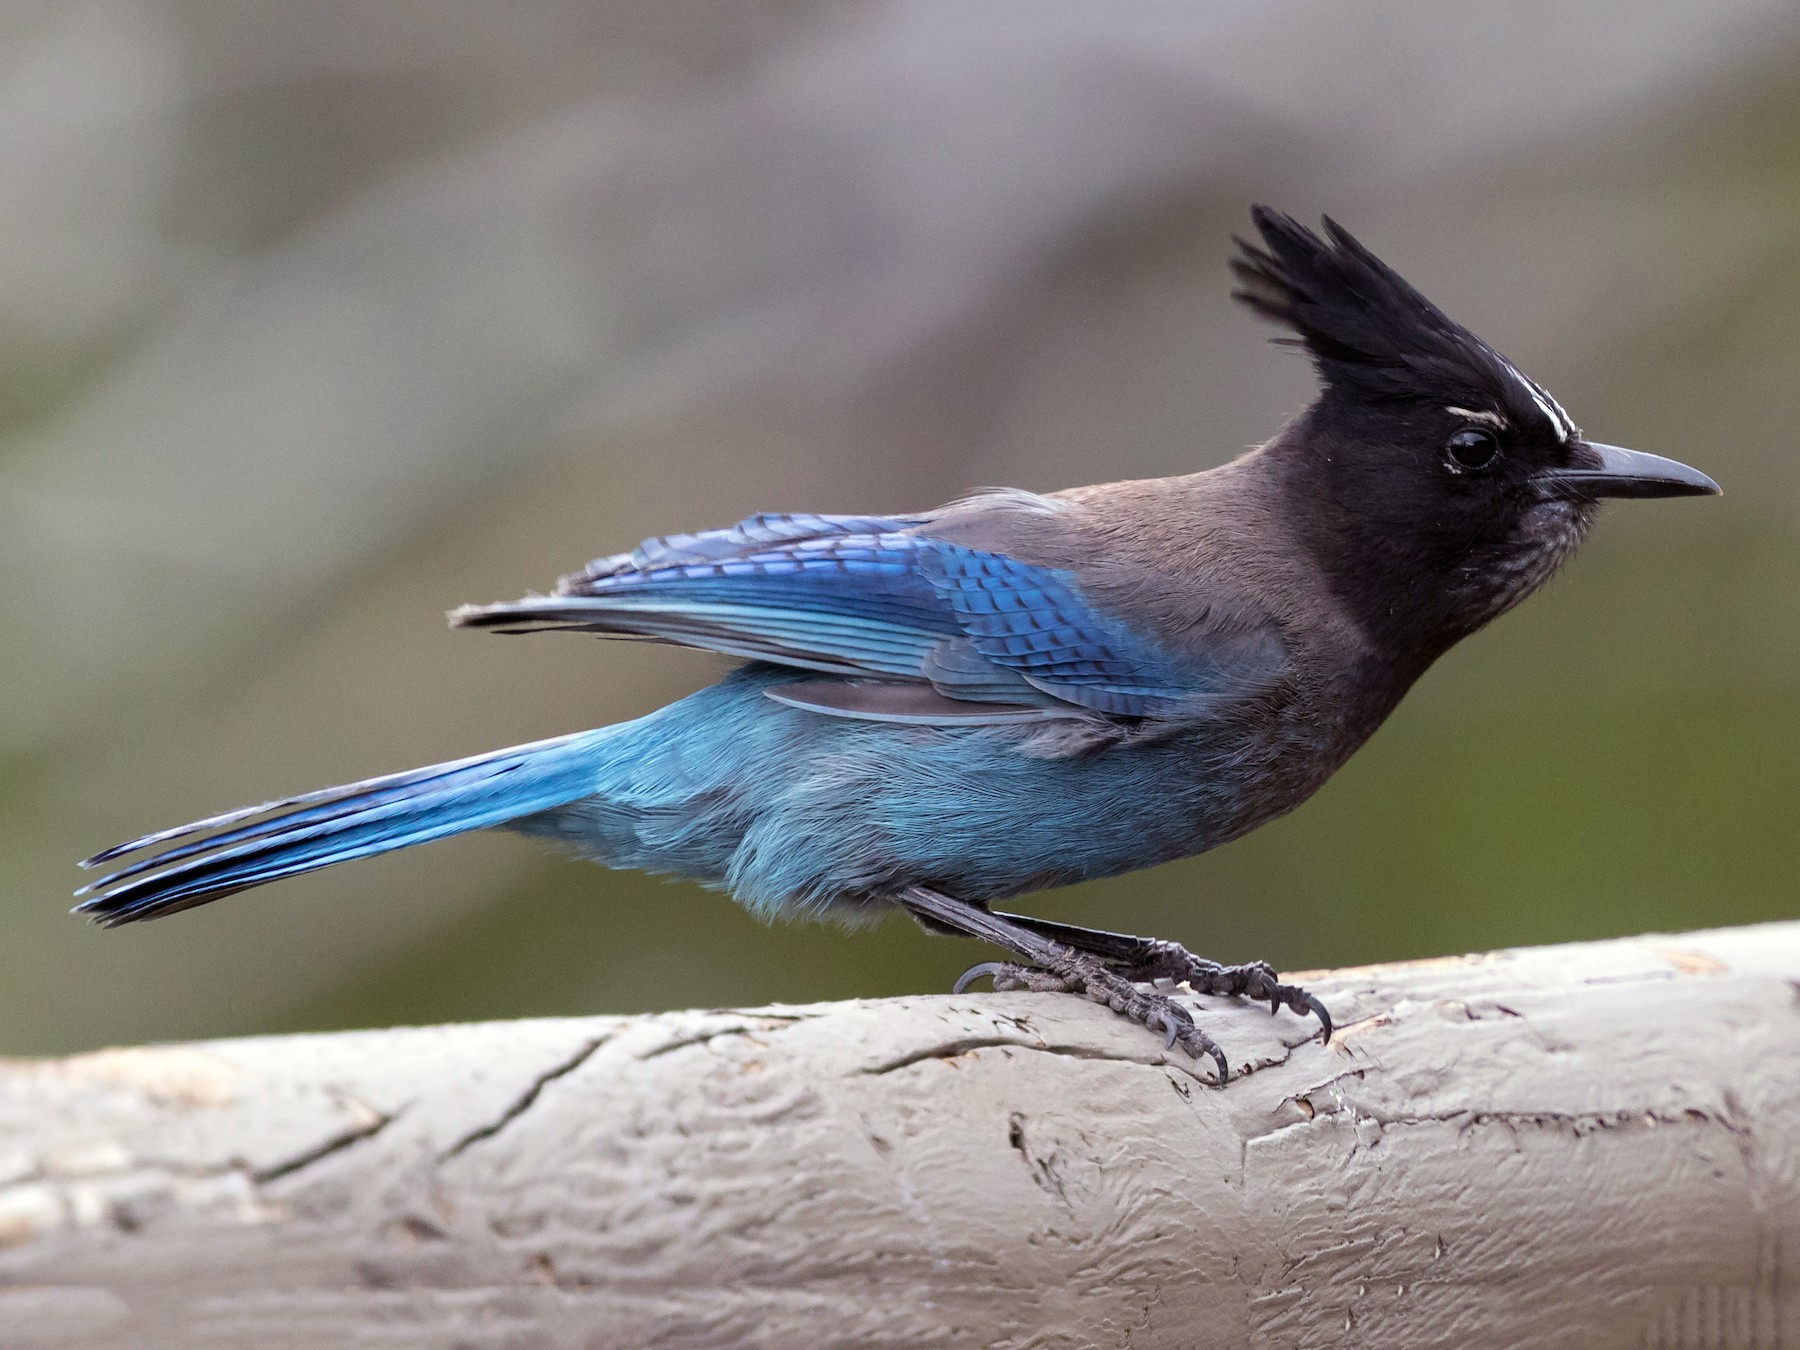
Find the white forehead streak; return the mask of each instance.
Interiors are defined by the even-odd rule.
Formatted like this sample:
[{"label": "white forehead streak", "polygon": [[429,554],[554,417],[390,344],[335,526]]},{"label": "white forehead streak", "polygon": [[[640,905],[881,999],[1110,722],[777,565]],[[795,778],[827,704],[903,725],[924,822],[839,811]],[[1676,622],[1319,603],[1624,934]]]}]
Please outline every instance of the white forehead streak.
[{"label": "white forehead streak", "polygon": [[1573,422],[1553,397],[1507,362],[1505,367],[1520,383],[1549,422],[1560,441],[1566,443],[1573,433]]},{"label": "white forehead streak", "polygon": [[1453,406],[1446,406],[1445,411],[1472,421],[1485,423],[1499,429],[1505,429],[1507,425],[1505,418],[1495,412],[1480,410],[1474,410]]},{"label": "white forehead streak", "polygon": [[1562,410],[1562,405],[1552,398],[1536,385],[1532,385],[1532,400],[1555,428],[1559,441],[1568,441],[1570,437],[1570,415]]},{"label": "white forehead streak", "polygon": [[1576,428],[1572,420],[1557,400],[1546,391],[1540,390],[1544,398],[1548,400],[1558,419],[1562,434],[1561,438],[1565,443],[1576,434]]}]

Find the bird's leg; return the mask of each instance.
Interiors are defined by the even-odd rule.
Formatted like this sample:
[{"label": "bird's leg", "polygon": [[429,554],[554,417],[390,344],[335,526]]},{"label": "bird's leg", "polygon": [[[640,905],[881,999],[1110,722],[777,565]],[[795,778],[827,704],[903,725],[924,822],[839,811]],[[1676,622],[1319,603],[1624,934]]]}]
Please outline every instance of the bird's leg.
[{"label": "bird's leg", "polygon": [[1272,1013],[1285,1006],[1296,1014],[1317,1016],[1322,1026],[1324,1040],[1329,1041],[1333,1027],[1331,1015],[1319,999],[1299,986],[1282,983],[1273,969],[1263,961],[1228,966],[1193,955],[1178,943],[1083,927],[1023,915],[995,913],[998,917],[1038,935],[1101,958],[1129,980],[1146,982],[1164,979],[1187,984],[1196,992],[1209,995],[1241,997],[1268,1002]]},{"label": "bird's leg", "polygon": [[997,987],[1026,988],[1044,991],[1079,992],[1164,1036],[1167,1048],[1179,1045],[1190,1057],[1211,1056],[1217,1067],[1219,1084],[1227,1079],[1229,1071],[1225,1056],[1215,1042],[1194,1024],[1191,1014],[1171,998],[1142,989],[1094,955],[1038,933],[980,905],[921,887],[909,887],[898,896],[899,903],[929,930],[948,930],[984,940],[1024,958],[1028,966],[986,962],[959,980],[958,991],[979,974],[994,974]]}]

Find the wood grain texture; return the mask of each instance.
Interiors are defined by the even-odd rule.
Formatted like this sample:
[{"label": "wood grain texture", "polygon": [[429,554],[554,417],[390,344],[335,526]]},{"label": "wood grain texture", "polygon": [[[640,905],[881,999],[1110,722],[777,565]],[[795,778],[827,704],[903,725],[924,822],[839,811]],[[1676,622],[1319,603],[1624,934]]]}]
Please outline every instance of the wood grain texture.
[{"label": "wood grain texture", "polygon": [[1342,1024],[1328,1047],[1296,1019],[1242,1006],[1202,1010],[1240,1075],[1221,1091],[1107,1011],[1066,995],[945,996],[752,1010],[472,1025],[151,1047],[0,1065],[0,1344],[86,1346],[846,1347],[979,1346],[1794,1346],[1800,1329],[1800,922],[1339,971],[1312,979]]}]

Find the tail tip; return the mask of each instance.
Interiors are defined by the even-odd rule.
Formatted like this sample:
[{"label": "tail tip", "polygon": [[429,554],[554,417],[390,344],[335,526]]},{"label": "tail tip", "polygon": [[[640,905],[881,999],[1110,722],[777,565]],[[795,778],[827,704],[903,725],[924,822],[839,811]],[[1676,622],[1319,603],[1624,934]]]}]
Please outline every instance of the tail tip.
[{"label": "tail tip", "polygon": [[449,626],[453,628],[488,628],[542,617],[541,610],[551,598],[532,593],[517,601],[482,604],[466,603],[446,612]]},{"label": "tail tip", "polygon": [[485,613],[488,607],[465,603],[447,611],[446,616],[449,628],[475,627],[479,625],[479,616]]},{"label": "tail tip", "polygon": [[[71,908],[70,914],[88,921],[98,927],[113,928],[128,919],[124,916],[106,911],[106,897],[89,895]],[[75,893],[78,898],[83,896],[88,888]]]},{"label": "tail tip", "polygon": [[489,630],[507,634],[528,633],[569,626],[571,621],[560,611],[557,598],[531,594],[519,600],[482,605],[464,604],[446,613],[451,628],[469,628]]}]

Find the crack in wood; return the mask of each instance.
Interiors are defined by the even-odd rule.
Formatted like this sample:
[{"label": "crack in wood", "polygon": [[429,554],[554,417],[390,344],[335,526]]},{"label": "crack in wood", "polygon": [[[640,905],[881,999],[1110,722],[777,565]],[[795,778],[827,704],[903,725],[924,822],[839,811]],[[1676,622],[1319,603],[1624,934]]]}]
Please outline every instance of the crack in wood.
[{"label": "crack in wood", "polygon": [[641,1061],[649,1061],[680,1050],[706,1044],[716,1039],[731,1036],[746,1036],[759,1031],[779,1031],[805,1020],[806,1016],[799,1014],[792,1015],[757,1013],[743,1015],[744,1020],[736,1024],[710,1028],[692,1035],[679,1037],[642,1052],[636,1057]]},{"label": "crack in wood", "polygon": [[314,1146],[278,1163],[259,1169],[228,1168],[223,1170],[244,1170],[252,1182],[260,1186],[291,1176],[377,1135],[402,1116],[407,1108],[403,1107],[391,1113],[375,1112],[375,1118],[368,1123],[340,1131]]},{"label": "crack in wood", "polygon": [[537,1101],[549,1084],[574,1072],[590,1059],[612,1037],[602,1036],[585,1043],[576,1054],[536,1077],[523,1093],[516,1097],[496,1119],[464,1135],[439,1157],[439,1162],[446,1162],[460,1155],[475,1144],[494,1137],[522,1115]]}]

